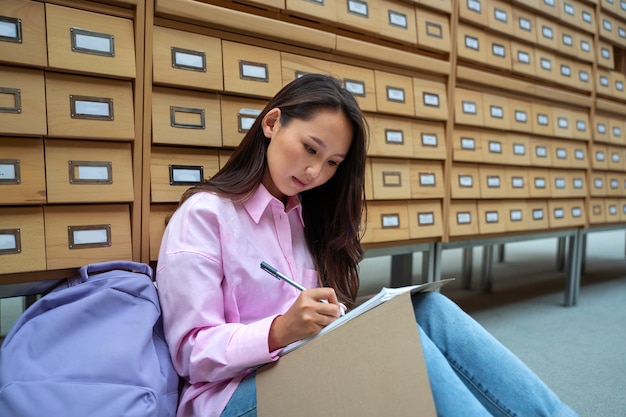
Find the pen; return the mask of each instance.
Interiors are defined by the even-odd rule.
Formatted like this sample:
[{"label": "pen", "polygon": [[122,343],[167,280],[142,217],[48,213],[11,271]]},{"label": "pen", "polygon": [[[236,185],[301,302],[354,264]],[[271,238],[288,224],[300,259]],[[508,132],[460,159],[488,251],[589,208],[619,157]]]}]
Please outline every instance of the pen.
[{"label": "pen", "polygon": [[[286,282],[301,291],[305,291],[306,289],[305,287],[298,283],[279,271],[275,268],[263,261],[262,261],[260,265],[261,269],[262,269],[271,275],[278,279]],[[345,306],[340,303],[341,316],[345,314]],[[322,298],[321,302],[328,304],[328,301]]]}]

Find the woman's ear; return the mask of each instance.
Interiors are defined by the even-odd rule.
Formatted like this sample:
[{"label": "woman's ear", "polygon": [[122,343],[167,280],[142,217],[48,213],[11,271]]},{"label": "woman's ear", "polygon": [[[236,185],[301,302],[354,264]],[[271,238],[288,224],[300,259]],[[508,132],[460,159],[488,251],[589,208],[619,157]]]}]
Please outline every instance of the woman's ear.
[{"label": "woman's ear", "polygon": [[273,108],[265,115],[262,121],[262,127],[264,136],[271,139],[273,135],[278,129],[280,126],[280,122],[281,110],[278,108]]}]

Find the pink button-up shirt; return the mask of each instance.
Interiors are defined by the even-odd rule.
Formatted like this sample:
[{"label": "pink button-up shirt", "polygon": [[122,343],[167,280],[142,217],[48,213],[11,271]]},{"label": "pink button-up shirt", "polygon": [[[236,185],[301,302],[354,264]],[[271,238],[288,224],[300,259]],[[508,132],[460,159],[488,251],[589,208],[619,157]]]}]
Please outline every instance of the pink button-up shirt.
[{"label": "pink button-up shirt", "polygon": [[318,287],[317,274],[305,240],[299,200],[293,196],[286,207],[261,185],[246,201],[239,203],[205,192],[197,193],[186,201],[173,215],[164,233],[159,255],[156,278],[162,307],[165,334],[175,368],[187,381],[179,405],[178,416],[219,416],[241,380],[253,366],[277,360],[279,352],[270,352],[268,345],[269,329],[274,318],[288,309],[300,292],[286,283],[271,276],[260,268],[261,261],[265,261],[307,287]]}]

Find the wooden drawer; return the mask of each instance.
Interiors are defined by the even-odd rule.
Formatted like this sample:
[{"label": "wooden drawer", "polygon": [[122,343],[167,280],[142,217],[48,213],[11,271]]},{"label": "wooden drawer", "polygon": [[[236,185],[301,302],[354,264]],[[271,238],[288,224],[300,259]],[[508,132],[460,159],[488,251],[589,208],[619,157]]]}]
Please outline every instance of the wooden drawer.
[{"label": "wooden drawer", "polygon": [[462,201],[451,201],[450,206],[450,214],[448,218],[448,228],[450,236],[456,236],[477,235],[479,231],[477,205],[475,201],[464,202]]},{"label": "wooden drawer", "polygon": [[290,13],[306,16],[315,20],[320,20],[332,22],[337,22],[337,0],[286,0],[285,3],[286,10]]},{"label": "wooden drawer", "polygon": [[453,136],[453,160],[463,162],[483,162],[482,138],[480,130],[460,129],[454,129]]},{"label": "wooden drawer", "polygon": [[593,136],[594,141],[601,142],[609,142],[610,140],[609,118],[605,116],[595,115],[594,118],[595,122],[595,126]]},{"label": "wooden drawer", "polygon": [[151,160],[151,202],[156,203],[178,202],[185,191],[190,187],[210,178],[219,170],[219,162],[218,151],[198,148],[178,148],[159,146],[153,146]]},{"label": "wooden drawer", "polygon": [[379,34],[383,37],[389,38],[402,43],[407,43],[413,45],[417,44],[416,17],[415,9],[411,4],[390,0],[378,0],[378,12],[380,16],[380,30]]},{"label": "wooden drawer", "polygon": [[620,222],[621,218],[619,199],[615,198],[605,199],[605,203],[606,223],[615,223]]},{"label": "wooden drawer", "polygon": [[282,88],[282,76],[280,52],[275,50],[222,40],[224,79],[224,87],[225,91],[270,98]]},{"label": "wooden drawer", "polygon": [[257,99],[226,96],[222,96],[220,101],[221,109],[222,142],[224,147],[237,147],[245,135],[252,126],[266,105],[266,101]]},{"label": "wooden drawer", "polygon": [[606,223],[606,210],[604,202],[604,199],[600,198],[593,198],[589,200],[589,222],[593,224],[602,223]]},{"label": "wooden drawer", "polygon": [[485,37],[488,50],[486,63],[490,66],[509,71],[512,69],[511,45],[509,40],[503,36],[496,36],[488,33]]},{"label": "wooden drawer", "polygon": [[487,1],[483,0],[468,0],[464,1],[459,1],[459,15],[460,19],[472,22],[477,24],[480,26],[488,26],[489,22],[488,8]]},{"label": "wooden drawer", "polygon": [[606,96],[612,96],[612,89],[610,81],[610,71],[606,70],[598,69],[596,76],[596,81],[595,86],[597,93]]},{"label": "wooden drawer", "polygon": [[455,98],[455,123],[460,124],[476,126],[484,126],[483,106],[482,93],[470,90],[456,88],[454,96]]},{"label": "wooden drawer", "polygon": [[503,233],[506,231],[506,227],[508,216],[508,211],[507,202],[503,201],[478,201],[477,205],[479,233],[484,234]]},{"label": "wooden drawer", "polygon": [[536,66],[537,76],[545,80],[553,81],[557,79],[559,75],[556,57],[555,57],[554,53],[544,50],[540,48],[535,48],[535,52]]},{"label": "wooden drawer", "polygon": [[377,33],[380,29],[382,16],[379,1],[365,0],[337,0],[337,22],[350,28],[354,31],[362,32]]},{"label": "wooden drawer", "polygon": [[611,172],[607,172],[605,175],[606,186],[607,192],[606,190],[606,195],[616,197],[622,196],[622,191],[621,184],[623,183],[624,175],[619,173]]},{"label": "wooden drawer", "polygon": [[81,267],[86,264],[124,259],[132,259],[130,216],[129,206],[125,204],[107,204],[103,205],[70,205],[44,206],[45,231],[47,270]]},{"label": "wooden drawer", "polygon": [[528,169],[529,193],[530,198],[547,198],[551,197],[552,193],[550,178],[550,173],[548,169]]},{"label": "wooden drawer", "polygon": [[560,26],[550,19],[539,16],[536,16],[537,32],[537,36],[538,38],[537,43],[543,46],[552,50],[558,50],[559,48]]},{"label": "wooden drawer", "polygon": [[564,138],[573,138],[574,124],[572,118],[572,112],[568,109],[557,107],[552,107],[552,113],[554,121],[554,136]]},{"label": "wooden drawer", "polygon": [[552,106],[535,103],[531,103],[531,110],[533,117],[533,132],[540,135],[549,136],[553,136],[554,132],[552,109]]},{"label": "wooden drawer", "polygon": [[438,237],[442,236],[443,232],[442,213],[442,204],[441,200],[422,200],[420,201],[409,201],[408,205],[409,225],[409,235],[410,239],[418,239]]},{"label": "wooden drawer", "polygon": [[626,136],[626,124],[621,120],[612,118],[608,120],[609,124],[609,141],[612,143],[623,145],[621,144],[626,144],[626,142],[623,137]]},{"label": "wooden drawer", "polygon": [[626,98],[626,92],[625,88],[626,80],[626,75],[616,71],[612,71],[610,75],[610,80],[612,88],[612,93],[614,98],[625,100]]},{"label": "wooden drawer", "polygon": [[528,200],[527,204],[529,215],[529,222],[527,222],[527,228],[531,230],[541,230],[549,228],[549,215],[547,201],[545,200]]},{"label": "wooden drawer", "polygon": [[413,77],[413,92],[415,103],[415,117],[422,118],[440,120],[448,120],[448,109],[446,88],[446,84],[443,82],[432,81]]},{"label": "wooden drawer", "polygon": [[417,31],[417,42],[419,46],[428,49],[433,49],[437,51],[447,52],[451,52],[450,25],[449,16],[431,12],[424,9],[416,9]]},{"label": "wooden drawer", "polygon": [[531,164],[531,154],[530,140],[526,135],[511,134],[507,134],[507,144],[505,148],[505,157],[509,164],[514,165],[527,166]]},{"label": "wooden drawer", "polygon": [[607,151],[608,169],[614,171],[624,171],[623,148],[614,146],[608,146]]},{"label": "wooden drawer", "polygon": [[415,116],[415,106],[413,92],[412,78],[400,75],[375,70],[376,95],[377,109],[378,112],[396,114],[407,116]]},{"label": "wooden drawer", "polygon": [[411,198],[411,177],[410,162],[407,160],[380,158],[371,158],[371,167],[373,190],[373,199],[377,200],[392,199],[407,199]]},{"label": "wooden drawer", "polygon": [[50,68],[58,68],[117,77],[132,78],[136,76],[134,28],[133,20],[59,6],[52,4],[46,4],[46,18],[49,64]]},{"label": "wooden drawer", "polygon": [[149,239],[150,245],[149,251],[150,261],[157,261],[163,234],[166,226],[166,221],[174,212],[178,206],[177,204],[150,204],[150,217],[149,221],[150,235]]},{"label": "wooden drawer", "polygon": [[593,169],[604,170],[608,169],[609,164],[608,159],[608,152],[607,154],[608,149],[606,145],[594,144],[592,147],[592,153],[591,157],[592,157],[591,165]]},{"label": "wooden drawer", "polygon": [[177,86],[185,86],[203,90],[223,90],[222,47],[220,39],[204,35],[167,28],[155,26],[153,37],[153,83]]},{"label": "wooden drawer", "polygon": [[502,215],[507,217],[504,218],[506,231],[509,232],[525,231],[529,229],[529,224],[531,221],[531,214],[527,201],[512,200],[505,203]]},{"label": "wooden drawer", "polygon": [[584,200],[568,199],[552,199],[548,201],[549,222],[550,228],[556,228],[576,226],[580,226],[584,225],[586,221],[585,208],[585,204]]},{"label": "wooden drawer", "polygon": [[591,183],[590,184],[590,195],[593,196],[602,197],[610,194],[608,192],[608,187],[606,179],[606,173],[599,171],[592,171],[590,179]]},{"label": "wooden drawer", "polygon": [[587,112],[577,111],[572,111],[572,118],[574,125],[573,138],[588,141],[591,137],[591,131],[589,115]]},{"label": "wooden drawer", "polygon": [[515,38],[521,39],[533,44],[537,43],[537,28],[535,14],[529,10],[514,6],[512,9],[513,25],[513,29],[512,33]]},{"label": "wooden drawer", "polygon": [[533,46],[514,41],[511,41],[511,67],[512,71],[518,73],[534,77],[537,73],[536,65],[535,50]]},{"label": "wooden drawer", "polygon": [[95,141],[64,140],[47,139],[45,143],[46,173],[48,203],[124,202],[130,202],[134,200],[131,143]]},{"label": "wooden drawer", "polygon": [[217,94],[160,87],[154,87],[152,99],[152,143],[177,145],[222,147],[222,134],[220,100]]},{"label": "wooden drawer", "polygon": [[615,69],[615,59],[613,50],[613,46],[608,42],[604,41],[599,41],[596,48],[597,54],[596,53],[598,66],[607,69]]},{"label": "wooden drawer", "polygon": [[367,152],[369,156],[404,157],[410,158],[418,156],[413,148],[414,144],[417,140],[412,137],[412,126],[411,119],[374,114],[367,114],[367,118],[370,129],[370,140]]},{"label": "wooden drawer", "polygon": [[309,73],[317,73],[331,75],[331,62],[326,60],[303,56],[285,52],[281,52],[281,59],[283,83],[285,85],[294,80],[302,75]]},{"label": "wooden drawer", "polygon": [[478,165],[468,164],[452,164],[450,179],[451,187],[451,197],[454,199],[475,199],[480,198],[481,192],[480,187],[479,172]]},{"label": "wooden drawer", "polygon": [[52,73],[46,73],[46,97],[48,120],[48,135],[53,136],[74,137],[88,139],[133,140],[135,135],[133,97],[132,86],[130,82],[100,78]]},{"label": "wooden drawer", "polygon": [[46,191],[44,167],[44,152],[43,141],[39,139],[19,138],[1,137],[0,142],[0,204],[44,204],[46,200]]},{"label": "wooden drawer", "polygon": [[592,63],[595,59],[595,51],[593,47],[594,41],[593,35],[589,34],[585,34],[578,32],[574,32],[574,43],[575,53],[577,58],[586,62]]},{"label": "wooden drawer", "polygon": [[583,172],[564,170],[550,170],[550,178],[552,190],[552,196],[557,198],[564,197],[585,197],[587,192],[585,179],[586,174]]},{"label": "wooden drawer", "polygon": [[458,27],[457,32],[457,53],[459,57],[465,59],[483,64],[487,62],[489,50],[486,34],[481,30],[461,23]]},{"label": "wooden drawer", "polygon": [[43,207],[0,207],[0,274],[36,271],[46,270],[46,259]]},{"label": "wooden drawer", "polygon": [[411,199],[432,198],[443,198],[444,194],[443,171],[443,167],[442,162],[436,161],[412,160],[410,163],[410,179]]},{"label": "wooden drawer", "polygon": [[[373,112],[377,111],[377,89],[374,71],[370,69],[332,62],[331,67],[332,75],[342,80],[345,88],[352,93],[360,107],[364,111],[369,111]],[[382,97],[385,97],[384,92]]]},{"label": "wooden drawer", "polygon": [[533,130],[531,103],[526,101],[510,99],[509,104],[512,114],[510,121],[511,129],[515,131],[531,133]]},{"label": "wooden drawer", "polygon": [[483,112],[485,120],[484,119],[485,126],[496,129],[507,130],[511,130],[511,114],[509,100],[504,97],[486,93],[482,93],[482,100],[484,109]]},{"label": "wooden drawer", "polygon": [[506,188],[505,177],[505,173],[503,167],[486,165],[480,165],[479,168],[480,193],[480,197],[484,199],[500,199],[508,197]]},{"label": "wooden drawer", "polygon": [[47,50],[45,28],[45,17],[44,4],[39,2],[27,0],[3,0],[0,6],[0,19],[2,27],[0,38],[0,61],[6,61],[11,63],[43,67],[47,66]]},{"label": "wooden drawer", "polygon": [[496,31],[509,36],[513,33],[513,19],[512,6],[508,3],[498,0],[490,0],[486,6],[488,10],[487,12],[488,18],[488,27],[492,30]]},{"label": "wooden drawer", "polygon": [[5,134],[43,135],[47,134],[45,103],[45,87],[43,71],[23,68],[0,66],[0,133]]},{"label": "wooden drawer", "polygon": [[446,141],[445,128],[442,123],[417,121],[413,120],[411,124],[412,129],[413,147],[413,155],[422,159],[433,159],[442,160],[446,159]]},{"label": "wooden drawer", "polygon": [[531,154],[530,158],[532,166],[548,167],[552,166],[552,162],[551,143],[549,139],[531,137],[529,141],[530,150]]},{"label": "wooden drawer", "polygon": [[530,195],[530,187],[527,170],[523,168],[511,167],[504,167],[504,180],[503,178],[505,193],[508,198],[520,198],[527,199]]},{"label": "wooden drawer", "polygon": [[368,203],[366,226],[365,232],[362,239],[362,243],[369,243],[395,241],[400,241],[409,239],[410,234],[409,227],[408,207],[406,202],[387,202],[373,201]]},{"label": "wooden drawer", "polygon": [[[452,10],[452,2],[449,0],[412,0],[414,4],[417,3],[422,6],[438,10],[447,14],[450,14]],[[421,10],[418,10],[418,14],[422,12]]]}]

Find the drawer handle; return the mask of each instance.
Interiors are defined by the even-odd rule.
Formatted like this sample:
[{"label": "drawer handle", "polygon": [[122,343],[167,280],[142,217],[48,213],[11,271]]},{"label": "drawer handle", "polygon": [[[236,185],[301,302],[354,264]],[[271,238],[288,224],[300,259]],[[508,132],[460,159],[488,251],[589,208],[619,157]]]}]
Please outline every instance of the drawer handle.
[{"label": "drawer handle", "polygon": [[461,138],[461,149],[465,150],[469,150],[473,151],[476,150],[474,138],[462,137]]},{"label": "drawer handle", "polygon": [[108,57],[114,57],[115,53],[114,36],[111,34],[100,33],[78,28],[70,28],[71,48],[73,52],[90,54]]},{"label": "drawer handle", "polygon": [[261,63],[256,63],[247,61],[239,60],[240,79],[244,80],[265,82],[269,82],[269,72],[268,65]]},{"label": "drawer handle", "polygon": [[391,26],[399,27],[400,28],[404,29],[408,29],[408,22],[407,15],[405,14],[390,10],[388,14],[389,24]]},{"label": "drawer handle", "polygon": [[21,232],[19,228],[14,229],[0,229],[0,255],[17,254],[21,253]]},{"label": "drawer handle", "polygon": [[68,245],[69,249],[81,249],[92,248],[109,247],[112,245],[111,238],[111,224],[99,224],[101,225],[69,226],[68,227]]},{"label": "drawer handle", "polygon": [[[170,106],[170,125],[175,128],[198,129],[204,130],[206,126],[205,115],[205,109],[186,108],[184,107]],[[176,120],[178,115],[182,117],[187,116],[190,118],[197,116],[200,119],[195,123],[190,123],[181,121],[179,122]]]},{"label": "drawer handle", "polygon": [[458,212],[456,216],[457,224],[461,225],[464,224],[471,224],[471,213],[469,212]]},{"label": "drawer handle", "polygon": [[402,174],[399,172],[396,171],[392,172],[384,172],[382,173],[383,181],[383,186],[386,187],[401,187],[402,185]]},{"label": "drawer handle", "polygon": [[426,106],[434,107],[439,108],[440,106],[439,94],[429,93],[425,92],[424,94],[423,92],[423,104]]},{"label": "drawer handle", "polygon": [[0,106],[0,113],[8,113],[17,114],[21,113],[22,109],[21,100],[21,89],[12,88],[0,87],[0,95],[6,94],[13,96],[13,103],[14,103],[12,107],[8,107]]},{"label": "drawer handle", "polygon": [[487,184],[488,188],[500,188],[501,184],[500,177],[498,176],[487,176]]},{"label": "drawer handle", "polygon": [[400,130],[385,129],[385,143],[389,144],[400,145],[404,144],[404,131]]},{"label": "drawer handle", "polygon": [[104,161],[82,161],[70,160],[68,162],[69,176],[69,184],[76,184],[105,185],[113,183],[112,172],[112,162]]},{"label": "drawer handle", "polygon": [[365,97],[366,95],[365,82],[356,80],[348,79],[344,79],[344,85],[345,89],[355,96],[361,97]]},{"label": "drawer handle", "polygon": [[22,19],[6,16],[0,16],[0,41],[16,43],[23,43],[22,34]]},{"label": "drawer handle", "polygon": [[171,47],[171,64],[173,68],[195,71],[202,72],[207,72],[206,59],[206,54],[202,51],[196,51],[175,47]]},{"label": "drawer handle", "polygon": [[555,208],[553,212],[554,216],[554,218],[559,219],[564,218],[564,209],[560,208]]},{"label": "drawer handle", "polygon": [[432,187],[436,186],[436,177],[435,173],[419,173],[419,182],[420,186],[425,187]]},{"label": "drawer handle", "polygon": [[418,213],[418,225],[422,226],[427,225],[433,225],[434,223],[434,212],[425,212],[421,213]]},{"label": "drawer handle", "polygon": [[486,211],[485,214],[485,219],[486,223],[499,223],[499,215],[497,211]]},{"label": "drawer handle", "polygon": [[261,110],[245,108],[241,108],[237,114],[238,122],[238,133],[247,133],[250,129],[256,120],[259,115],[261,114]]},{"label": "drawer handle", "polygon": [[113,121],[114,119],[114,112],[113,99],[109,98],[93,97],[88,96],[70,95],[70,114],[72,119],[78,119]]},{"label": "drawer handle", "polygon": [[424,146],[437,147],[438,143],[437,134],[431,134],[423,133],[421,134],[422,144]]},{"label": "drawer handle", "polygon": [[510,212],[510,220],[513,222],[518,222],[522,221],[523,217],[522,210],[516,209],[511,209]]},{"label": "drawer handle", "polygon": [[492,153],[502,154],[502,146],[501,142],[497,141],[489,141],[488,144],[489,152]]},{"label": "drawer handle", "polygon": [[170,185],[175,186],[185,186],[196,185],[204,180],[203,171],[203,166],[179,165],[169,165],[169,171]]},{"label": "drawer handle", "polygon": [[366,2],[362,1],[352,0],[348,0],[348,4],[347,5],[349,14],[350,13],[352,13],[360,16],[367,17],[369,16],[368,5]]},{"label": "drawer handle", "polygon": [[404,89],[400,88],[387,86],[386,88],[386,92],[387,100],[391,101],[392,102],[405,103],[406,99],[405,98],[405,93]]},{"label": "drawer handle", "polygon": [[16,159],[0,159],[0,184],[21,184],[20,160]]},{"label": "drawer handle", "polygon": [[427,21],[426,23],[426,27],[425,29],[427,36],[434,37],[439,39],[443,39],[443,29],[441,24],[433,22]]},{"label": "drawer handle", "polygon": [[533,209],[532,214],[533,221],[534,220],[543,220],[544,218],[544,210],[542,209]]},{"label": "drawer handle", "polygon": [[384,229],[399,228],[400,226],[400,219],[399,214],[381,214],[381,228]]}]

